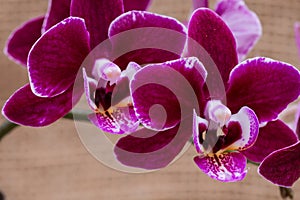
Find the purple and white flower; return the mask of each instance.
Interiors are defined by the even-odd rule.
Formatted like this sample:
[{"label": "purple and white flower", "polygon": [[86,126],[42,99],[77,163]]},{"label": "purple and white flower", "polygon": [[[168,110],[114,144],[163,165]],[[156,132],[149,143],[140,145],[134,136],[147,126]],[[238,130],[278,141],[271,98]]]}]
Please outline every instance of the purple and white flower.
[{"label": "purple and white flower", "polygon": [[129,89],[129,82],[134,74],[140,67],[139,65],[133,62],[129,63],[127,68],[123,71],[115,64],[106,59],[100,59],[96,61],[92,74],[93,78],[87,76],[85,68],[83,68],[83,74],[86,98],[90,107],[94,112],[88,116],[91,122],[102,130],[109,133],[116,134],[120,134],[133,132],[138,128],[139,124],[134,112]]},{"label": "purple and white flower", "polygon": [[[137,71],[130,83],[131,94],[136,116],[144,128],[120,139],[116,145],[115,152],[118,160],[126,165],[149,169],[154,169],[165,166],[171,162],[175,156],[183,147],[192,133],[196,149],[199,154],[194,160],[201,170],[213,178],[225,182],[242,180],[245,176],[247,159],[241,152],[251,147],[257,139],[260,125],[276,119],[278,115],[287,105],[298,97],[300,92],[300,75],[298,70],[289,64],[262,57],[250,59],[238,64],[238,56],[236,50],[236,41],[231,31],[224,21],[214,12],[202,7],[194,12],[189,23],[188,32],[189,39],[187,49],[187,55],[196,57],[190,57],[158,64],[150,64]],[[221,86],[216,79],[220,74]],[[208,55],[212,58],[213,62],[209,59]],[[271,129],[270,122],[267,126]],[[194,45],[196,40],[198,47]],[[220,87],[225,89],[223,93]]]},{"label": "purple and white flower", "polygon": [[159,169],[165,167],[172,162],[181,151],[191,137],[192,129],[192,113],[194,109],[198,107],[198,97],[204,84],[206,76],[206,72],[203,66],[196,57],[183,58],[162,63],[146,65],[135,73],[130,83],[130,89],[132,101],[136,116],[139,121],[144,127],[120,139],[115,146],[115,150],[116,158],[124,165],[148,169]]},{"label": "purple and white flower", "polygon": [[[175,31],[185,35],[184,27],[176,20],[172,18],[143,11],[130,11],[121,15],[123,12],[123,6],[122,1],[118,0],[112,1],[105,3],[97,1],[88,1],[72,0],[70,8],[70,12],[72,16],[67,18],[48,29],[44,33],[34,44],[30,49],[31,44],[20,50],[20,62],[27,62],[30,82],[12,95],[6,103],[2,112],[8,119],[18,124],[30,126],[45,126],[52,123],[63,116],[70,111],[80,98],[83,92],[83,85],[73,88],[78,71],[82,63],[90,52],[92,48],[105,39],[112,38],[118,34],[134,28],[151,27],[163,28]],[[177,59],[178,55],[163,52],[159,50],[152,49],[138,51],[128,57],[125,56],[118,61],[126,67],[129,62],[138,60],[141,65],[150,62],[162,62],[169,59]],[[27,25],[15,33],[8,44],[8,49],[18,49],[16,48],[11,48],[12,44],[21,44],[13,41],[20,41],[19,36],[27,30],[31,30],[33,25],[35,31],[40,30],[38,25],[36,23]],[[61,12],[56,8],[54,12],[50,10],[45,19],[49,20],[53,18],[58,19],[62,18]],[[184,43],[184,38],[172,46],[179,51],[182,51]],[[119,42],[111,41],[113,50],[117,49]],[[159,39],[164,40],[168,39],[166,35],[161,35]],[[141,38],[147,38],[147,33],[141,34]],[[38,36],[29,40],[33,43]],[[143,63],[143,57],[148,59]],[[55,7],[55,0],[51,7]],[[22,110],[18,107],[22,104]],[[29,48],[30,50],[28,58],[27,57]],[[105,49],[108,53],[110,49]],[[39,22],[41,25],[42,18]],[[59,12],[56,16],[55,12]]]},{"label": "purple and white flower", "polygon": [[[275,120],[280,112],[285,109],[287,105],[298,97],[300,92],[300,75],[298,70],[291,65],[281,62],[266,58],[256,58],[250,59],[238,64],[237,55],[235,51],[235,40],[230,30],[218,15],[208,9],[199,9],[194,12],[189,24],[188,36],[200,43],[212,58],[219,70],[225,86],[226,96],[220,99],[221,95],[219,95],[219,100],[227,103],[223,107],[224,116],[230,116],[229,113],[237,113],[237,121],[243,119],[247,119],[247,117],[241,117],[240,110],[248,110],[248,121],[251,125],[250,130],[239,128],[234,129],[240,131],[239,138],[247,141],[249,134],[253,136],[252,138],[257,137],[258,124],[250,122],[257,117],[260,124]],[[241,180],[246,166],[246,158],[241,154],[233,153],[234,157],[228,162],[232,162],[230,168],[226,168],[228,161],[223,162],[213,157],[204,157],[200,152],[200,157],[196,157],[195,161],[202,171],[209,173],[210,176],[218,180],[227,181]],[[242,144],[237,146],[234,150],[242,151],[248,158],[266,157],[271,152],[255,152],[256,154],[248,152],[246,155],[244,150],[252,146],[255,140],[249,142],[249,145],[245,148]],[[268,123],[261,132],[267,132],[274,137],[283,132],[270,134],[269,132],[279,128],[286,129],[281,121]],[[199,60],[203,62],[205,67],[209,67],[211,65],[201,53],[195,52],[195,48],[191,45],[188,49],[191,55],[198,55]],[[210,103],[214,98],[207,102],[205,107],[206,113],[200,115],[203,119],[214,121],[207,113],[211,112]],[[231,145],[239,139],[226,141],[222,139],[221,143],[227,144],[218,149],[225,153],[228,147],[231,151]],[[218,128],[222,130],[224,122],[228,123],[225,127],[230,126],[230,118],[223,116],[224,121]],[[290,136],[285,144],[294,142],[295,138],[288,131],[285,135]],[[226,129],[219,134],[229,138],[231,134]],[[207,129],[203,129],[198,133],[202,138],[202,133]],[[264,145],[267,150],[275,148],[273,146],[267,147]],[[199,146],[201,137],[195,144]],[[237,126],[238,127],[243,127],[244,122]],[[260,133],[257,140],[262,140]],[[214,153],[214,147],[210,147],[213,151],[209,153]],[[250,114],[252,109],[254,114]],[[230,153],[225,155],[230,157]],[[214,160],[213,163],[208,161]],[[219,137],[216,145],[218,145]],[[205,155],[211,155],[206,153]]]},{"label": "purple and white flower", "polygon": [[195,162],[201,170],[211,177],[217,180],[226,182],[237,181],[241,180],[245,177],[247,170],[246,171],[247,158],[242,154],[240,152],[252,146],[255,142],[257,138],[259,129],[259,123],[254,111],[247,107],[246,106],[241,108],[238,113],[232,115],[229,109],[218,100],[210,100],[207,104],[206,116],[205,119],[197,116],[196,111],[194,114],[193,136],[194,144],[199,155],[194,158]]}]

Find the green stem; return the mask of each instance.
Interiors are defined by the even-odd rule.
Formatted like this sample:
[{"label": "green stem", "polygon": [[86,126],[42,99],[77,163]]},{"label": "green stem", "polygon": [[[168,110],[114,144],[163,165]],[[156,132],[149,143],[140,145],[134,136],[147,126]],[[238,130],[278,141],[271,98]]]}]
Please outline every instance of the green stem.
[{"label": "green stem", "polygon": [[1,140],[1,139],[15,128],[19,126],[19,125],[16,124],[6,120],[0,125],[0,142]]},{"label": "green stem", "polygon": [[[74,109],[63,117],[63,118],[73,120],[75,119],[79,121],[89,121],[87,117],[87,115],[90,113],[82,110]],[[13,129],[17,128],[19,125],[14,123],[7,120],[5,120],[0,126],[0,141],[1,141],[3,137],[10,133]]]},{"label": "green stem", "polygon": [[78,121],[84,121],[89,122],[89,120],[87,116],[89,116],[87,115],[91,113],[89,112],[77,109],[73,109],[72,111],[66,114],[63,118],[67,119],[74,120],[74,119]]},{"label": "green stem", "polygon": [[247,159],[247,163],[249,163],[256,166],[259,166],[260,164]]}]

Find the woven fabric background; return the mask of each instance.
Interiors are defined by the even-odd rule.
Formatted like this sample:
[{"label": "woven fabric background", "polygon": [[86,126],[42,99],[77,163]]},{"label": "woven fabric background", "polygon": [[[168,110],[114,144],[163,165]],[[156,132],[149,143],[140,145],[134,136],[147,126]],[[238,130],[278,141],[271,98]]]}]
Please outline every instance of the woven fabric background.
[{"label": "woven fabric background", "polygon": [[[245,180],[239,183],[222,184],[209,178],[197,169],[192,160],[195,152],[192,147],[181,158],[169,167],[156,172],[144,174],[126,174],[106,167],[92,157],[86,150],[80,141],[73,122],[66,120],[61,120],[48,127],[35,129],[26,127],[19,127],[0,142],[0,191],[4,192],[7,200],[93,200],[100,199],[123,200],[200,200],[204,199],[213,200],[247,200],[280,199],[278,188],[265,181],[256,173],[257,167],[249,165],[249,173]],[[264,56],[288,62],[300,68],[298,55],[294,39],[293,25],[296,20],[300,21],[300,0],[283,1],[279,0],[246,0],[248,6],[256,12],[260,18],[263,26],[263,36],[248,57]],[[4,48],[5,42],[11,31],[23,22],[33,17],[42,15],[46,11],[47,5],[47,0],[0,0],[0,49]],[[1,69],[0,78],[0,92],[1,105],[19,87],[27,82],[27,75],[26,70],[10,61],[2,52],[0,56]],[[167,14],[177,18],[182,21],[187,21],[191,9],[189,0],[153,0],[150,10],[163,14]],[[295,186],[296,199],[300,199],[300,181]]]}]

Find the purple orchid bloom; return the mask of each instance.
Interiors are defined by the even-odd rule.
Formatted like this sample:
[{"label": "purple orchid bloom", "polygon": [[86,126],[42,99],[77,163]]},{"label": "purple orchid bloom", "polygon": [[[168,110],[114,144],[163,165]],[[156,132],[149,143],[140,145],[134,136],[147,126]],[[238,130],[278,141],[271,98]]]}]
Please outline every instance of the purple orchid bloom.
[{"label": "purple orchid bloom", "polygon": [[[90,49],[89,45],[90,39],[83,20],[78,18],[69,19],[59,22],[70,15],[70,11],[78,9],[74,6],[70,9],[71,0],[60,1],[54,0],[49,2],[48,12],[45,17],[40,17],[29,21],[12,33],[9,39],[5,50],[8,56],[17,62],[29,67],[30,68],[40,67],[39,71],[44,71],[45,75],[52,72],[52,74],[57,72],[46,70],[43,65],[47,66],[47,61],[52,62],[52,59],[61,59],[60,49],[59,45],[69,48],[70,51],[69,62],[63,63],[55,62],[51,63],[57,67],[62,67],[60,72],[66,72],[67,66],[74,69],[79,68],[85,56],[76,56],[76,54],[87,55]],[[75,103],[79,100],[82,93],[82,88],[74,88],[75,91],[73,96],[73,88],[69,87],[59,95],[54,96],[47,98],[43,98],[44,95],[39,95],[27,84],[15,92],[7,101],[3,108],[2,113],[8,119],[18,124],[29,126],[44,126],[49,125],[63,116],[70,111]],[[115,10],[108,15],[113,18],[111,13],[115,14],[114,18],[123,12]],[[62,44],[58,40],[61,39],[69,42],[70,45]],[[49,54],[49,50],[57,51],[57,55]],[[22,105],[24,109],[19,109],[17,105]],[[107,17],[107,21],[115,19]],[[73,34],[78,35],[78,38],[74,37]],[[69,38],[67,33],[72,33]],[[76,0],[71,3],[76,4]],[[100,9],[102,7],[94,7]],[[72,86],[72,79],[70,84]],[[61,76],[56,78],[62,78]],[[82,48],[79,50],[75,49]]]},{"label": "purple orchid bloom", "polygon": [[[249,9],[243,0],[218,0],[215,6],[215,12],[221,16],[223,20],[224,20],[231,30],[236,40],[237,46],[238,58],[241,62],[251,50],[260,38],[262,34],[262,27],[260,21],[258,17],[254,12]],[[209,0],[193,0],[194,11],[198,8],[204,7],[208,8],[209,4]]]},{"label": "purple orchid bloom", "polygon": [[[243,106],[247,106],[254,111],[260,124],[275,120],[280,112],[285,109],[287,105],[299,96],[300,88],[299,71],[289,64],[265,58],[256,58],[247,60],[239,64],[235,50],[235,41],[229,28],[224,23],[221,18],[211,11],[207,9],[197,9],[194,13],[190,21],[189,28],[189,36],[198,42],[210,55],[220,71],[226,90],[226,96],[225,98],[218,94],[214,95],[224,102],[227,101],[227,108],[233,113],[237,113]],[[277,122],[269,123],[264,127],[260,129],[260,133],[256,142],[251,149],[251,144],[241,152],[249,159],[256,162],[260,162],[273,151],[292,144],[296,141],[293,133],[288,131],[283,131],[288,128],[278,120]],[[204,63],[204,66],[208,67],[212,64],[204,57],[202,52],[197,52],[193,45],[189,45],[189,51],[190,55],[198,55],[199,59]],[[278,138],[286,138],[279,142],[267,142],[269,146],[263,145],[267,137]],[[209,85],[214,83],[214,77],[210,78],[208,72],[208,81]],[[232,172],[233,176],[224,181],[234,181],[235,177]],[[242,161],[245,168],[246,163],[240,155]],[[210,174],[218,179],[216,174]],[[204,106],[201,110],[208,110]],[[208,117],[200,113],[201,117]],[[285,136],[280,136],[283,132]],[[203,171],[205,166],[201,166]],[[273,131],[277,129],[282,131]]]},{"label": "purple orchid bloom", "polygon": [[[145,128],[139,130],[132,134],[120,139],[116,145],[115,152],[118,160],[126,165],[149,169],[154,169],[165,166],[173,160],[174,154],[180,151],[192,133],[196,149],[200,155],[194,159],[200,169],[214,179],[226,182],[242,180],[245,176],[247,159],[241,152],[253,145],[257,138],[260,124],[274,120],[287,105],[298,97],[300,92],[300,75],[298,70],[288,64],[267,58],[253,58],[238,64],[238,56],[236,50],[236,42],[232,33],[224,21],[214,12],[205,8],[194,11],[189,23],[188,32],[189,39],[187,51],[188,56],[195,56],[199,58],[191,57],[158,64],[149,65],[137,71],[130,84],[131,95],[136,116]],[[216,85],[218,72],[219,73],[225,93],[219,90],[220,85]],[[193,40],[201,45],[201,49],[195,46]],[[214,71],[212,65],[216,65],[218,71]],[[210,55],[214,63],[207,56]],[[180,138],[180,142],[176,139]]]},{"label": "purple orchid bloom", "polygon": [[[232,150],[232,145],[234,145],[234,150],[242,151],[243,154],[234,153],[229,161],[210,156],[203,157],[201,143],[203,139],[202,133],[206,130],[207,126],[203,123],[199,126],[200,132],[194,131],[194,136],[200,135],[195,141],[196,149],[202,154],[194,159],[200,169],[213,178],[223,181],[232,181],[241,180],[244,176],[246,165],[246,159],[244,155],[259,160],[267,156],[274,148],[275,143],[270,146],[264,146],[265,151],[252,153],[246,151],[254,144],[255,140],[248,142],[249,135],[253,138],[258,137],[256,141],[267,141],[263,136],[267,134],[273,137],[279,136],[282,132],[287,138],[281,143],[285,146],[294,142],[296,138],[290,132],[286,131],[287,127],[281,121],[268,122],[276,119],[278,115],[287,105],[298,97],[300,92],[300,80],[299,71],[291,65],[281,62],[265,58],[258,58],[250,59],[238,64],[235,49],[235,41],[230,30],[224,23],[221,18],[211,11],[207,9],[199,9],[194,12],[189,24],[189,36],[199,42],[203,47],[211,56],[218,68],[220,72],[225,85],[227,106],[220,104],[211,107],[209,102],[206,104],[204,116],[207,120],[215,121],[219,121],[219,126],[223,132],[217,141],[215,146],[211,147],[213,153],[218,154],[218,149],[225,153],[229,158],[231,153],[226,153],[226,150]],[[254,119],[256,114],[259,124],[270,122],[266,126],[260,129],[259,135],[256,137],[258,126],[259,125],[251,122],[250,131],[244,131],[243,126],[248,117],[238,117],[244,120],[235,130],[241,134],[227,132],[230,128],[223,130],[225,121],[230,127],[230,118],[225,117],[232,113],[240,114],[240,109],[244,106],[249,107],[248,114],[249,124],[251,120],[250,115]],[[204,64],[207,68],[210,64],[198,51],[199,58]],[[235,142],[241,139],[249,145],[244,146],[243,143],[236,145]],[[190,46],[189,51],[193,55],[197,55],[193,46]],[[220,120],[214,120],[219,113],[224,113]],[[251,109],[254,111],[254,115],[249,114]],[[283,130],[274,133],[274,129]],[[208,138],[208,136],[203,137]]]},{"label": "purple orchid bloom", "polygon": [[247,171],[246,169],[247,159],[241,152],[253,145],[258,137],[259,125],[258,119],[253,110],[245,106],[241,108],[237,114],[231,115],[229,108],[225,106],[218,100],[211,100],[207,103],[206,110],[206,115],[205,119],[197,116],[196,111],[194,114],[193,136],[194,144],[199,155],[194,158],[194,160],[198,167],[205,173],[212,178],[221,181],[226,182],[241,181],[246,175]]},{"label": "purple orchid bloom", "polygon": [[[85,17],[84,19],[77,17],[69,17],[53,26],[41,36],[31,49],[27,60],[30,83],[26,85],[14,93],[8,100],[3,108],[3,114],[8,119],[18,124],[30,126],[44,126],[49,125],[69,112],[72,108],[79,100],[83,92],[83,87],[78,85],[73,88],[78,71],[82,63],[89,53],[91,49],[90,47],[103,40],[106,33],[106,38],[110,38],[117,34],[133,28],[148,27],[159,27],[185,33],[183,26],[174,19],[142,11],[131,11],[126,13],[114,21],[116,25],[110,24],[116,17],[123,13],[123,6],[122,1],[118,0],[112,1],[108,4],[102,4],[97,1],[84,1],[86,6],[80,6],[79,0],[73,0],[71,3],[70,13],[74,15],[79,15]],[[147,62],[158,61],[162,62],[166,59],[180,57],[174,54],[164,54],[159,58],[148,56],[148,53],[155,55],[162,52],[160,51],[149,50],[143,55],[148,58]],[[183,47],[184,41],[174,44],[179,52]],[[105,22],[103,28],[95,29],[94,24],[99,24],[99,21]],[[93,10],[101,11],[100,18],[97,12],[89,12]],[[20,104],[27,109],[18,109]],[[129,20],[129,18],[133,19],[133,14],[138,20]],[[122,27],[118,26],[118,23],[125,25]],[[110,28],[110,32],[108,34],[108,28]],[[142,50],[137,53],[142,54]],[[163,35],[160,39],[164,40]],[[124,58],[123,63],[127,62]],[[111,7],[110,3],[115,5]],[[138,59],[141,59],[139,55]]]},{"label": "purple orchid bloom", "polygon": [[[113,47],[112,55],[120,55],[119,51],[124,49],[124,41],[126,45],[125,49],[127,53],[118,57],[112,62],[107,59],[97,59],[91,73],[91,76],[84,72],[84,81],[87,100],[94,113],[88,116],[91,122],[104,131],[115,134],[121,134],[135,131],[138,127],[139,123],[134,113],[129,90],[129,81],[134,73],[141,67],[138,64],[130,61],[134,61],[140,64],[159,62],[179,57],[183,50],[186,38],[186,34],[184,26],[174,19],[169,17],[146,12],[133,11],[125,13],[112,22],[109,31],[110,41]],[[167,43],[173,42],[171,47],[176,53],[172,53],[159,49],[148,48],[144,49],[140,49],[140,44],[152,46],[158,43]],[[163,32],[166,30],[172,30],[182,36],[174,43],[174,38]],[[121,33],[126,31],[125,36]],[[132,34],[129,30],[134,30]],[[125,71],[125,65],[128,65]],[[162,32],[158,30],[165,30]],[[126,41],[122,38],[124,37]]]},{"label": "purple orchid bloom", "polygon": [[124,165],[147,169],[159,169],[165,167],[173,161],[175,157],[179,154],[191,136],[192,130],[192,113],[194,109],[198,107],[197,95],[199,95],[200,89],[203,85],[206,77],[206,71],[198,59],[194,57],[184,58],[157,64],[146,65],[135,73],[130,83],[130,88],[132,101],[136,116],[139,121],[144,127],[120,139],[115,146],[115,154],[118,160]]},{"label": "purple orchid bloom", "polygon": [[[189,40],[188,49],[188,56],[196,56],[202,61],[203,65],[194,57],[185,58],[164,63],[148,65],[137,71],[130,84],[131,95],[136,116],[145,128],[120,139],[116,144],[115,153],[119,161],[126,165],[149,169],[154,169],[165,166],[171,162],[175,156],[182,148],[193,131],[195,146],[200,155],[194,159],[200,169],[213,178],[224,182],[241,180],[245,177],[247,158],[240,152],[252,146],[258,137],[259,123],[267,122],[277,118],[278,114],[292,101],[299,97],[300,76],[299,71],[289,64],[266,58],[253,58],[238,64],[235,39],[231,31],[222,19],[214,12],[208,9],[198,9],[193,14],[189,23],[188,35],[202,46],[208,54],[198,49]],[[225,96],[215,91],[207,91],[208,84],[212,84],[212,89],[218,89],[218,85],[214,85],[215,73],[210,69],[211,63],[207,56],[211,56],[221,76],[222,83],[226,90]],[[216,141],[213,145],[209,140]],[[207,67],[207,73],[203,66]]]},{"label": "purple orchid bloom", "polygon": [[[88,116],[91,122],[102,130],[109,133],[116,134],[122,134],[126,132],[134,132],[138,128],[139,124],[134,112],[129,90],[129,82],[136,71],[141,68],[138,64],[131,62],[129,63],[127,68],[123,71],[115,64],[106,59],[98,59],[96,62],[92,72],[93,78],[88,77],[84,68],[83,70],[83,74],[86,98],[90,107],[95,112]],[[114,85],[114,88],[108,87]]]},{"label": "purple orchid bloom", "polygon": [[[38,127],[48,125],[62,117],[72,109],[72,99],[75,103],[79,100],[83,90],[82,88],[73,88],[72,78],[60,75],[59,72],[64,73],[68,73],[69,68],[75,69],[80,67],[81,62],[83,61],[85,57],[83,53],[88,54],[89,50],[89,37],[83,20],[79,18],[68,18],[54,26],[47,31],[43,35],[34,45],[29,54],[28,63],[28,69],[30,74],[34,68],[39,68],[38,70],[43,71],[40,73],[33,73],[42,80],[47,74],[53,72],[55,76],[57,75],[56,79],[47,78],[41,83],[47,86],[46,82],[49,81],[49,87],[58,80],[60,85],[69,84],[58,95],[45,97],[36,96],[37,92],[32,91],[31,85],[27,84],[18,90],[8,99],[3,108],[2,113],[8,119],[13,122],[21,125]],[[68,56],[64,56],[61,50],[68,47]],[[55,66],[60,70],[52,70],[48,66]],[[35,81],[35,77],[30,76],[30,82]],[[70,80],[70,84],[63,79]],[[54,87],[50,92],[55,92]],[[62,56],[63,57],[67,58],[61,61]],[[52,55],[48,52],[52,50]],[[74,76],[75,72],[69,76]],[[68,33],[72,33],[72,35],[67,35]],[[63,39],[64,43],[59,40]],[[67,45],[71,43],[71,47]],[[73,94],[73,89],[75,90],[74,95]],[[22,109],[20,109],[20,105],[22,105]]]}]

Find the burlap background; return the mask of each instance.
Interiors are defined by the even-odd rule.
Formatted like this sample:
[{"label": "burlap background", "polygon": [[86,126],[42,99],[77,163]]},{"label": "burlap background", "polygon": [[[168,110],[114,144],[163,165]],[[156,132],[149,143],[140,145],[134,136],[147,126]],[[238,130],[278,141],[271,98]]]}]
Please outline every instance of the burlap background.
[{"label": "burlap background", "polygon": [[[18,128],[0,142],[0,190],[4,192],[8,200],[83,200],[107,199],[150,200],[179,200],[190,199],[194,200],[207,199],[216,200],[220,199],[227,200],[253,199],[257,200],[264,199],[280,199],[278,189],[258,176],[256,172],[257,168],[251,165],[249,167],[249,174],[243,182],[239,183],[223,184],[210,179],[196,168],[192,160],[195,151],[192,147],[176,163],[165,169],[153,173],[136,175],[123,173],[107,168],[93,158],[85,149],[78,138],[73,122],[66,120],[62,120],[48,127],[36,129],[24,127]],[[299,62],[294,41],[293,24],[296,20],[300,20],[300,0],[283,1],[279,0],[246,0],[249,7],[256,11],[262,21],[264,35],[250,55],[251,57],[259,55],[289,62],[299,67]],[[21,23],[33,17],[41,15],[45,12],[47,5],[47,0],[0,0],[0,49],[2,49],[10,32]],[[27,76],[26,71],[6,58],[3,54],[0,54],[1,71],[0,75],[1,105],[15,89],[27,82]],[[186,20],[190,10],[190,0],[154,0],[150,10],[173,16],[181,20]],[[296,199],[300,199],[300,186],[299,182],[295,185]]]}]

